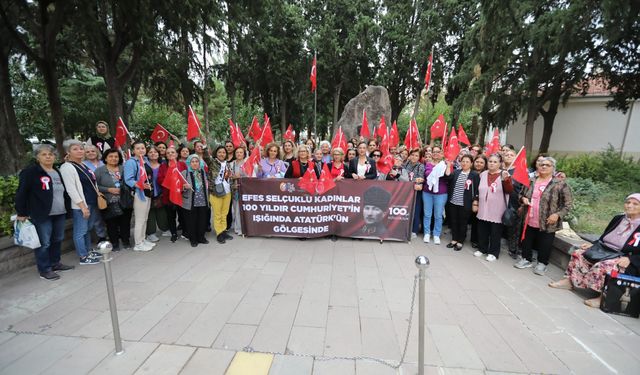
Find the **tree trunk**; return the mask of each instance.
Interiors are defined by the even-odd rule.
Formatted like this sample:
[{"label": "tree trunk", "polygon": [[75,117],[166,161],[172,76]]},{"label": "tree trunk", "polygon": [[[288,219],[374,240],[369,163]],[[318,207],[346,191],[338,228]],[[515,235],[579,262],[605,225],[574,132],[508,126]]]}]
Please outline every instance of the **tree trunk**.
[{"label": "tree trunk", "polygon": [[476,143],[483,145],[485,144],[484,140],[486,135],[487,125],[484,119],[481,120],[479,124],[479,130],[478,134],[476,138]]},{"label": "tree trunk", "polygon": [[554,122],[556,116],[560,101],[560,94],[555,94],[551,96],[549,108],[547,111],[541,108],[540,111],[544,121],[544,125],[542,137],[540,145],[538,151],[540,153],[547,153],[549,148]]},{"label": "tree trunk", "polygon": [[7,175],[16,173],[21,169],[22,163],[25,156],[25,143],[20,134],[18,129],[13,100],[11,84],[9,72],[9,56],[3,52],[0,56],[0,175]]},{"label": "tree trunk", "polygon": [[63,112],[59,89],[59,84],[57,74],[57,65],[55,61],[41,60],[39,65],[43,76],[47,93],[48,102],[51,114],[51,118],[57,150],[60,156],[61,157],[65,155],[63,145],[65,134],[63,120]]},{"label": "tree trunk", "polygon": [[525,131],[524,146],[526,150],[532,151],[534,132],[534,124],[537,117],[538,112],[537,103],[537,90],[529,91],[529,95],[527,111],[527,115],[525,127]]},{"label": "tree trunk", "polygon": [[480,130],[479,125],[478,116],[479,115],[475,114],[472,118],[472,122],[471,129],[472,132],[475,136],[475,144],[479,144],[480,142]]},{"label": "tree trunk", "polygon": [[335,127],[338,122],[339,118],[339,108],[341,91],[343,83],[342,80],[336,87],[334,91],[333,106],[333,120],[332,129]]},{"label": "tree trunk", "polygon": [[412,118],[415,118],[417,115],[419,111],[421,99],[421,94],[422,88],[420,88],[416,96],[416,97],[412,114]]},{"label": "tree trunk", "polygon": [[280,97],[280,106],[279,110],[280,114],[280,126],[281,136],[285,134],[286,129],[287,109],[287,99],[285,91],[283,86],[281,84]]}]

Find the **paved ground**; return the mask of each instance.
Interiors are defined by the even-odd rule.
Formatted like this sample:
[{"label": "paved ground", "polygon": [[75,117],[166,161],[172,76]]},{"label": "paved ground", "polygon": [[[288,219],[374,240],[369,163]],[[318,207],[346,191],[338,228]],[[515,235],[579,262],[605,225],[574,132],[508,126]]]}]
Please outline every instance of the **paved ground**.
[{"label": "paved ground", "polygon": [[[165,237],[155,251],[148,253],[118,252],[113,265],[121,327],[126,353],[115,357],[102,266],[79,266],[56,282],[41,281],[32,269],[0,279],[0,374],[27,374],[232,374],[414,374],[417,370],[417,328],[412,329],[406,363],[397,371],[368,359],[319,360],[295,354],[312,354],[320,356],[366,356],[392,361],[399,360],[407,326],[416,255],[424,254],[431,258],[427,284],[427,323],[426,374],[552,373],[557,374],[638,374],[640,366],[640,322],[636,319],[611,316],[582,305],[582,295],[546,287],[550,278],[536,276],[529,270],[516,270],[506,255],[494,264],[472,256],[470,248],[456,253],[442,246],[428,246],[419,241],[409,244],[341,239],[337,241],[250,238],[192,248],[184,241],[171,245]],[[274,356],[236,352],[248,346],[256,350],[283,353]],[[556,268],[549,272],[551,278],[559,278],[562,272]],[[71,264],[75,259],[70,253],[64,259]]]}]

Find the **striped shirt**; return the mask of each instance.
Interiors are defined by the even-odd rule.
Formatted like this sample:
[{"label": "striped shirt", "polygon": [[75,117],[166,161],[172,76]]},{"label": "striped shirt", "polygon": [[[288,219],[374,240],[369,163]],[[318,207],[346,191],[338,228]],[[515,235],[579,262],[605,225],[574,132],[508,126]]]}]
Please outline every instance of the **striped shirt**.
[{"label": "striped shirt", "polygon": [[452,196],[450,201],[453,205],[460,206],[464,206],[464,192],[466,185],[466,181],[469,175],[469,172],[460,172],[460,173],[455,183]]}]

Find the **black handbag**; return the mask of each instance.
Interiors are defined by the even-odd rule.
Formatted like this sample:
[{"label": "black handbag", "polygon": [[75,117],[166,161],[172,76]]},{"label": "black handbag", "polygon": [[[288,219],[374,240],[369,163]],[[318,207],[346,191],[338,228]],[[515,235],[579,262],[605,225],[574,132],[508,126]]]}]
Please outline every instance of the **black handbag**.
[{"label": "black handbag", "polygon": [[121,189],[120,200],[120,204],[121,208],[128,209],[134,208],[133,207],[134,197],[133,198],[134,190],[132,189],[127,185],[123,183]]},{"label": "black handbag", "polygon": [[505,195],[505,200],[506,208],[502,216],[501,220],[503,225],[509,227],[511,227],[516,224],[518,216],[517,214],[517,210],[513,207],[511,206],[510,202],[511,201],[507,199],[507,195]]},{"label": "black handbag", "polygon": [[612,271],[611,273],[606,275],[602,292],[602,296],[600,308],[603,312],[633,317],[637,318],[640,317],[640,278]]},{"label": "black handbag", "polygon": [[622,253],[606,246],[601,241],[597,241],[581,255],[590,263],[595,264],[601,261],[617,258],[622,256]]}]

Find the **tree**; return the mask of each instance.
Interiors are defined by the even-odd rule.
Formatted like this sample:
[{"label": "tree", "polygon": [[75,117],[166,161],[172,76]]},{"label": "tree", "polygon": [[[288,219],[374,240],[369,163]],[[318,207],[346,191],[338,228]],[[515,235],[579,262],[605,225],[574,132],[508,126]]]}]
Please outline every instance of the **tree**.
[{"label": "tree", "polygon": [[[63,111],[59,91],[57,39],[72,8],[70,1],[56,0],[41,0],[35,3],[24,0],[16,0],[12,3],[7,2],[4,6],[0,6],[0,12],[5,28],[14,40],[16,47],[26,54],[26,56],[34,62],[43,76],[51,115],[51,123],[53,128],[58,151],[62,156],[64,152],[62,145],[65,135],[63,119]],[[11,20],[7,13],[11,7],[16,7],[17,13]]]}]

